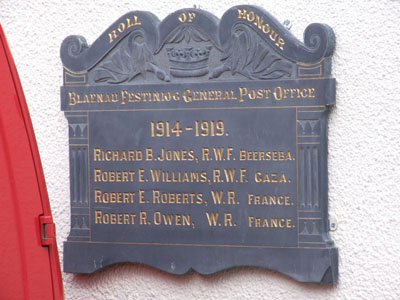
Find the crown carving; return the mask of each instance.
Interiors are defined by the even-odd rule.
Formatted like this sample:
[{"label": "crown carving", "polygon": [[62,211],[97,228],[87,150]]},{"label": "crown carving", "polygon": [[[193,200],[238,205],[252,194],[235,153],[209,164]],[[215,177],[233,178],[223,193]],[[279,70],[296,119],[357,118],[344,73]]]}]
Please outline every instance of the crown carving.
[{"label": "crown carving", "polygon": [[210,53],[212,46],[207,46],[203,47],[179,47],[181,48],[170,47],[166,48],[169,60],[171,64],[170,68],[170,72],[173,76],[178,77],[195,77],[204,75],[209,72],[208,67],[208,61]]}]

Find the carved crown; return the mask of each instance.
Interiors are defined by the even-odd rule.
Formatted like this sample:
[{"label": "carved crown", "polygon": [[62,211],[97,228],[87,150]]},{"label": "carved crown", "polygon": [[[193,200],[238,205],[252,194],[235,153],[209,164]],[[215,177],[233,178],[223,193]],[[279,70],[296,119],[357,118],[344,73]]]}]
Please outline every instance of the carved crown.
[{"label": "carved crown", "polygon": [[171,63],[170,69],[170,73],[176,77],[189,77],[200,76],[204,75],[208,73],[208,61],[210,53],[212,46],[205,46],[203,47],[184,47],[180,48],[170,47],[166,48],[169,59]]}]

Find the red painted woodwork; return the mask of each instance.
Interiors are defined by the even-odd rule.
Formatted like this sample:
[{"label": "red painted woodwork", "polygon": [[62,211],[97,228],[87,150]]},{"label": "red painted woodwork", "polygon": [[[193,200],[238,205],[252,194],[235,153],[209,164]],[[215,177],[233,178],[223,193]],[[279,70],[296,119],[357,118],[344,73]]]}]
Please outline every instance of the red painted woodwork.
[{"label": "red painted woodwork", "polygon": [[50,206],[38,150],[27,106],[18,75],[1,26],[0,27],[0,190],[1,194],[0,201],[1,205],[0,212],[0,299],[31,299],[63,299],[63,288],[56,242],[55,237],[55,226],[52,221]]}]

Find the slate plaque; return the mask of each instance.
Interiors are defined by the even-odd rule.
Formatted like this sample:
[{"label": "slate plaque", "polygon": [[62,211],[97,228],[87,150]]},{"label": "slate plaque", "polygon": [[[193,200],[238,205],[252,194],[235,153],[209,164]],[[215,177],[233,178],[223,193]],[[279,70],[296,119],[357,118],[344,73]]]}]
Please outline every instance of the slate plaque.
[{"label": "slate plaque", "polygon": [[334,48],[334,33],[326,24],[310,24],[305,31],[303,43],[299,41],[263,8],[243,5],[230,8],[219,20],[208,12],[195,8],[178,10],[161,21],[150,12],[134,11],[119,18],[89,47],[82,36],[68,36],[61,45],[61,57],[64,67],[64,84],[61,88],[61,105],[69,124],[71,215],[71,232],[64,246],[64,272],[91,273],[117,262],[138,262],[175,274],[184,274],[191,270],[207,274],[237,266],[256,266],[277,270],[299,281],[314,282],[336,282],[338,278],[338,253],[328,234],[327,151],[326,125],[330,107],[335,103],[335,80],[330,77],[331,56]]}]

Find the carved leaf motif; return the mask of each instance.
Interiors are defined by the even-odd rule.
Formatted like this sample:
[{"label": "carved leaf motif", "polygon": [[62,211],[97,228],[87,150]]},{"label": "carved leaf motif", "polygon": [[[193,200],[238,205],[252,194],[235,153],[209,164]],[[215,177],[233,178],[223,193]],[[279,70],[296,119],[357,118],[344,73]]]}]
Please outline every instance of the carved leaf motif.
[{"label": "carved leaf motif", "polygon": [[183,40],[185,36],[183,32],[184,31],[184,27],[179,27],[175,33],[167,40],[167,42],[172,43],[179,43]]},{"label": "carved leaf motif", "polygon": [[247,27],[242,26],[231,36],[230,43],[226,48],[227,50],[221,60],[224,61],[223,67],[221,66],[214,69],[209,79],[220,77],[219,76],[224,72],[230,70],[233,76],[238,73],[250,79],[259,79],[263,80],[272,79],[276,79],[291,75],[292,63],[285,60],[271,50],[266,43]]},{"label": "carved leaf motif", "polygon": [[193,29],[192,30],[192,37],[194,41],[199,42],[208,41],[211,40],[207,37],[206,37],[198,31]]},{"label": "carved leaf motif", "polygon": [[193,27],[191,26],[181,26],[174,31],[172,35],[167,39],[165,43],[179,43],[185,40],[186,42],[190,42],[191,40],[192,39],[197,42],[209,41],[210,39]]},{"label": "carved leaf motif", "polygon": [[250,65],[252,70],[251,73],[252,76],[258,79],[275,79],[280,78],[286,76],[290,76],[291,66],[289,62],[285,61],[271,51],[263,45],[259,44],[257,49],[257,53],[254,57]]},{"label": "carved leaf motif", "polygon": [[147,46],[143,41],[138,41],[134,40],[135,35],[131,35],[127,43],[122,44],[112,55],[110,59],[100,64],[98,68],[94,72],[95,83],[106,82],[112,84],[117,84],[133,80],[136,76],[141,75],[146,76],[147,71],[155,73],[157,78],[165,81],[169,81],[169,78],[167,74],[153,63],[153,55]]}]

